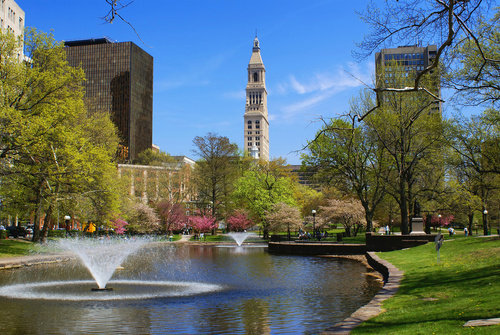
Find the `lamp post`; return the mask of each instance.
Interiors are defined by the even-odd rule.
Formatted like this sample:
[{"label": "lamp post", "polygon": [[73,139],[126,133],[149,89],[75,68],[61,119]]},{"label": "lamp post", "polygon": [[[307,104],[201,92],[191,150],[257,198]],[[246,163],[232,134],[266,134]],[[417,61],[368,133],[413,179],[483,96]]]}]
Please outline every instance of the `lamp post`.
[{"label": "lamp post", "polygon": [[440,234],[441,232],[441,214],[438,214],[438,219],[439,229]]},{"label": "lamp post", "polygon": [[315,222],[316,210],[313,209],[312,211],[313,219],[313,236],[315,236]]},{"label": "lamp post", "polygon": [[487,222],[487,216],[488,212],[487,209],[484,209],[483,214],[483,233],[485,236],[489,235],[489,232]]}]

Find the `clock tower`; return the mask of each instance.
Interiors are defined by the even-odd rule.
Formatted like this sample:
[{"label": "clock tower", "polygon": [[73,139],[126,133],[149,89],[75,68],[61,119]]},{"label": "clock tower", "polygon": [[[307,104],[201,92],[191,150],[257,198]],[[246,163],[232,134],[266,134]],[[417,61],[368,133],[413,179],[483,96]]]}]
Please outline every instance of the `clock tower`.
[{"label": "clock tower", "polygon": [[265,68],[260,53],[259,39],[255,37],[253,45],[252,55],[247,70],[248,74],[246,90],[246,102],[244,118],[244,144],[245,150],[255,158],[259,158],[269,162],[269,127],[267,107],[267,92],[265,84]]}]

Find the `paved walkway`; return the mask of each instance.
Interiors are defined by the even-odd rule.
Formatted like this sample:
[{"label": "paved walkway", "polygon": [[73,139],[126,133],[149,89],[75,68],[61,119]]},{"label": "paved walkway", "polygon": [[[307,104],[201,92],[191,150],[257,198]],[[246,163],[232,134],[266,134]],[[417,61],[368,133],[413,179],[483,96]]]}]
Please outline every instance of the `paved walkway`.
[{"label": "paved walkway", "polygon": [[356,311],[349,317],[341,322],[327,329],[320,334],[324,335],[349,334],[355,327],[372,317],[376,316],[382,312],[381,302],[395,295],[400,285],[404,273],[390,263],[380,258],[373,252],[369,252],[370,256],[376,261],[384,266],[388,269],[389,273],[388,281],[374,298],[367,304]]}]

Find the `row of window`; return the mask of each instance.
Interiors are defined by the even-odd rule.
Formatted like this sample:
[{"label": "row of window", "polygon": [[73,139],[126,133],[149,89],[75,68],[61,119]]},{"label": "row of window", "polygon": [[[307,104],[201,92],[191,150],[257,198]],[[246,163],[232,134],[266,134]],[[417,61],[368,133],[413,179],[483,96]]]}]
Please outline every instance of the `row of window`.
[{"label": "row of window", "polygon": [[[255,140],[260,141],[260,136],[256,136],[255,139]],[[248,139],[248,141],[252,141],[252,137],[249,136]]]},{"label": "row of window", "polygon": [[[400,61],[396,61],[397,65],[411,65],[409,66],[414,65],[412,66],[419,65],[424,65],[424,60],[404,60]],[[388,61],[384,63],[386,66],[390,66],[391,65]]]},{"label": "row of window", "polygon": [[[248,142],[247,145],[250,149],[253,145],[252,142]],[[260,146],[260,142],[255,142],[255,144],[258,148]]]},{"label": "row of window", "polygon": [[424,57],[423,53],[413,53],[411,54],[385,54],[384,57],[385,60],[405,60],[420,59],[424,59]]},{"label": "row of window", "polygon": [[[255,127],[256,129],[260,129],[260,122],[261,121],[257,120],[255,122]],[[248,125],[248,129],[252,129],[252,122],[250,119],[247,123]]]},{"label": "row of window", "polygon": [[[252,131],[247,131],[247,135],[252,135]],[[256,136],[257,135],[260,135],[260,131],[255,131]]]}]

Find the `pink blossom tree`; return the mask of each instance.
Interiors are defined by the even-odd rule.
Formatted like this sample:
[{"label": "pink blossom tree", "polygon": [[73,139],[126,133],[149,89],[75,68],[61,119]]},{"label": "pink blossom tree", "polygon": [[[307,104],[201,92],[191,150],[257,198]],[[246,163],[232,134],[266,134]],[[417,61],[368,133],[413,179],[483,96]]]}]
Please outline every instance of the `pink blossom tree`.
[{"label": "pink blossom tree", "polygon": [[175,203],[169,200],[163,200],[158,202],[156,206],[159,217],[162,224],[165,228],[165,230],[171,234],[172,230],[181,229],[184,225],[187,219],[184,206],[180,203]]},{"label": "pink blossom tree", "polygon": [[119,218],[115,218],[117,219],[112,219],[111,222],[112,222],[115,233],[118,234],[123,235],[127,229],[124,227],[129,224],[125,221]]},{"label": "pink blossom tree", "polygon": [[250,227],[254,225],[254,224],[253,220],[249,218],[249,216],[247,212],[242,210],[237,210],[230,216],[226,219],[227,225],[228,223],[228,231],[231,230],[237,231],[237,232],[245,230]]},{"label": "pink blossom tree", "polygon": [[207,215],[196,216],[192,216],[188,217],[188,219],[191,225],[196,231],[204,233],[213,229],[216,227],[216,221],[215,217],[212,216],[207,214]]}]

